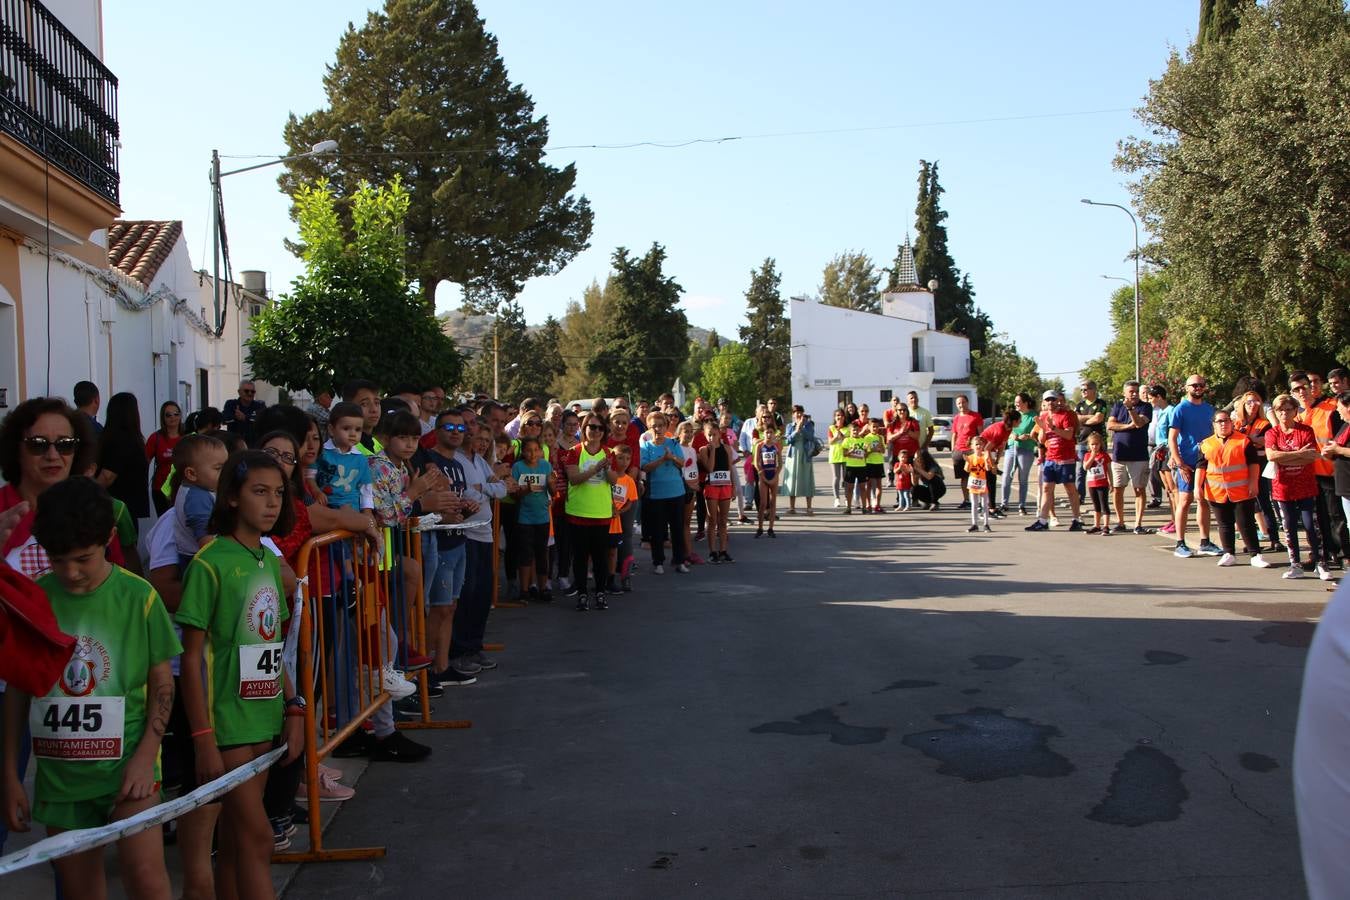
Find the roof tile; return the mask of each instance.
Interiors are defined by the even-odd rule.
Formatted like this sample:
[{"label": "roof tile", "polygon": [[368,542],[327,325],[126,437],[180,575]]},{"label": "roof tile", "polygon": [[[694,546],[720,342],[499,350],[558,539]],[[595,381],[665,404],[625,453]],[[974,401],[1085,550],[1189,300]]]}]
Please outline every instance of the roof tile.
[{"label": "roof tile", "polygon": [[172,251],[174,245],[182,233],[182,221],[116,220],[110,228],[108,235],[108,258],[112,266],[148,288],[161,267]]}]

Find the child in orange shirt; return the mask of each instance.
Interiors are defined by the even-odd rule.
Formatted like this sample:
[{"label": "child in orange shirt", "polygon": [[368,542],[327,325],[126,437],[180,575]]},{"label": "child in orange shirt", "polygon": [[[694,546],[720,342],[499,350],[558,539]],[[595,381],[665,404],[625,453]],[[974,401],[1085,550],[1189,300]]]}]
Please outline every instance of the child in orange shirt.
[{"label": "child in orange shirt", "polygon": [[981,435],[971,436],[969,452],[965,454],[965,464],[968,477],[967,484],[971,501],[971,525],[968,532],[976,532],[980,530],[980,520],[983,519],[983,531],[992,532],[989,522],[989,474],[993,467],[993,463],[985,449],[986,443]]},{"label": "child in orange shirt", "polygon": [[1092,500],[1094,512],[1094,526],[1086,531],[1090,534],[1110,535],[1110,504],[1109,500],[1111,459],[1104,447],[1103,437],[1094,431],[1089,435],[1087,443],[1088,450],[1084,458],[1083,463],[1086,474],[1086,486]]},{"label": "child in orange shirt", "polygon": [[[610,525],[610,571],[621,575],[611,574],[608,592],[611,596],[621,591],[631,591],[631,566],[633,559],[631,540],[625,537],[631,534],[631,529],[626,529],[622,520],[624,513],[628,511],[636,501],[638,494],[636,483],[627,473],[631,464],[631,447],[626,444],[617,444],[611,451],[615,470],[622,473],[611,487],[614,513]],[[605,602],[597,599],[597,603]]]}]

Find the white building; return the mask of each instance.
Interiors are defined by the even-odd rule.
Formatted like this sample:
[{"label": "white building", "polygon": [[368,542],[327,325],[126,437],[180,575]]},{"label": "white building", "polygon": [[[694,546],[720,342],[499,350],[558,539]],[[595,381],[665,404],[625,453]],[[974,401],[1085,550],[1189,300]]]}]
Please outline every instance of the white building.
[{"label": "white building", "polygon": [[918,284],[908,240],[902,252],[899,290],[882,294],[880,314],[826,305],[809,298],[792,298],[789,311],[793,402],[802,405],[817,422],[830,422],[834,409],[843,403],[867,404],[875,417],[890,404],[892,396],[904,397],[911,390],[918,392],[920,405],[937,414],[952,414],[956,395],[968,396],[972,409],[977,406],[977,395],[972,383],[969,338],[936,330],[934,295]]}]

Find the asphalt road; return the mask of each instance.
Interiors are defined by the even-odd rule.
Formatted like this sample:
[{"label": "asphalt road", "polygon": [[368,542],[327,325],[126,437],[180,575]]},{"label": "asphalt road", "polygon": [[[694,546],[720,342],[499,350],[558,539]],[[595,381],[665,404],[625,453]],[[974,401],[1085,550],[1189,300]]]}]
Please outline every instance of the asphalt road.
[{"label": "asphalt road", "polygon": [[577,613],[565,604],[495,612],[488,639],[506,642],[499,669],[440,701],[441,715],[474,720],[472,730],[423,733],[436,751],[423,765],[371,765],[327,834],[328,847],[385,844],[389,855],[379,862],[310,864],[299,869],[286,897],[895,897],[1290,898],[1304,895],[1289,775],[1300,678],[1313,622],[1331,595],[1317,580],[1283,581],[1278,570],[1216,569],[1213,559],[1175,560],[1158,537],[1025,534],[1017,517],[975,536],[957,511],[845,518],[826,504],[814,517],[785,518],[776,541],[751,540],[742,526],[732,536],[736,565],[699,567],[689,576],[637,574],[637,589],[606,612]]}]

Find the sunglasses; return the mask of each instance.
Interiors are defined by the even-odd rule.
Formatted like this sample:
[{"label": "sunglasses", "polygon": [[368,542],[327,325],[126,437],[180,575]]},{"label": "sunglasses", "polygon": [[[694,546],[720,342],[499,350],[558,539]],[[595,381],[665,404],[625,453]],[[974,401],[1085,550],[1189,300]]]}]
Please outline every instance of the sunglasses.
[{"label": "sunglasses", "polygon": [[441,430],[448,432],[467,432],[468,426],[464,424],[446,423],[440,426]]},{"label": "sunglasses", "polygon": [[1202,383],[1195,383],[1193,384],[1188,384],[1187,387],[1189,389],[1205,389],[1206,385]]},{"label": "sunglasses", "polygon": [[176,418],[181,417],[181,413],[177,412],[165,412],[164,414],[165,418]]},{"label": "sunglasses", "polygon": [[599,424],[595,423],[589,423],[586,427],[587,430],[602,431],[606,430],[604,425]]},{"label": "sunglasses", "polygon": [[524,421],[523,425],[528,426],[533,426],[538,427],[542,426],[542,420],[536,419],[532,419]]},{"label": "sunglasses", "polygon": [[294,453],[269,447],[264,449],[265,453],[281,462],[291,465],[295,465],[298,461],[298,457]]},{"label": "sunglasses", "polygon": [[38,436],[31,436],[23,439],[23,443],[28,452],[35,456],[41,457],[46,455],[49,449],[54,447],[61,456],[72,456],[81,443],[80,439],[75,437],[64,437],[53,440]]}]

